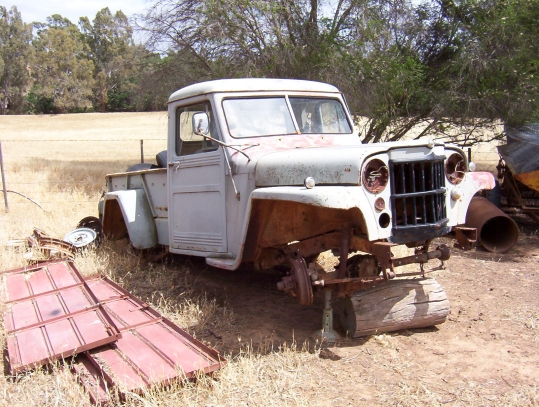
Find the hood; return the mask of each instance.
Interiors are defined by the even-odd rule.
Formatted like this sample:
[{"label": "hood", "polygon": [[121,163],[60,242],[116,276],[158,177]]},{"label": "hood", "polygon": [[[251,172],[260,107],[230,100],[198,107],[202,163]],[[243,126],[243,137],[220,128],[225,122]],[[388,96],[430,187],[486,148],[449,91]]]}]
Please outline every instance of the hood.
[{"label": "hood", "polygon": [[[293,148],[264,154],[256,158],[255,181],[257,187],[304,185],[305,177],[313,177],[317,185],[360,185],[362,166],[366,159],[377,154],[388,153],[395,158],[402,158],[413,155],[428,155],[432,149],[425,147],[430,140],[418,140],[410,141],[404,141],[369,144],[365,144],[342,146],[322,146]],[[444,153],[444,143],[436,142],[434,149],[439,155]]]},{"label": "hood", "polygon": [[382,152],[388,150],[380,145],[360,145],[344,147],[340,146],[309,148],[300,148],[270,153],[260,157],[256,165],[255,183],[257,187],[263,187],[283,185],[303,185],[305,177],[313,177],[317,185],[332,185],[337,184],[358,185],[360,181],[362,163],[367,156],[377,152]]}]

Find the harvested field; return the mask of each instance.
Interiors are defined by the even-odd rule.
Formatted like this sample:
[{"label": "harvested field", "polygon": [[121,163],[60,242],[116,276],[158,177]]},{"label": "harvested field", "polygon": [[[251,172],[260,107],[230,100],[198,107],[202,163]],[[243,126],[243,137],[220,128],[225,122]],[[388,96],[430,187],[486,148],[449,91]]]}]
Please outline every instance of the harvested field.
[{"label": "harvested field", "polygon": [[[152,390],[142,395],[128,394],[127,405],[146,406],[184,405],[189,406],[341,406],[348,405],[539,406],[539,379],[537,373],[539,343],[539,226],[523,218],[516,218],[521,232],[518,244],[507,254],[492,254],[479,249],[469,252],[454,250],[446,269],[432,273],[446,290],[451,306],[451,313],[447,322],[434,328],[409,330],[357,339],[345,339],[330,347],[313,339],[313,332],[321,327],[323,294],[316,293],[314,306],[304,307],[275,288],[282,275],[278,271],[257,272],[247,269],[225,271],[208,267],[202,259],[174,255],[160,263],[147,263],[124,241],[106,243],[96,251],[77,255],[76,266],[84,275],[105,274],[197,338],[220,351],[230,363],[213,377]],[[166,112],[145,114],[93,114],[60,116],[0,117],[7,188],[18,192],[39,203],[42,209],[24,197],[9,192],[10,213],[0,208],[0,270],[24,266],[24,253],[4,245],[10,240],[29,236],[35,226],[60,239],[84,217],[97,214],[97,203],[102,192],[106,173],[122,171],[140,159],[140,139],[144,139],[145,159],[152,162],[156,153],[166,148]],[[87,405],[88,397],[61,364],[11,377],[5,357],[5,332],[2,326],[0,334],[3,352],[0,406],[62,405]],[[328,270],[336,263],[332,255],[324,255],[317,265]]]}]

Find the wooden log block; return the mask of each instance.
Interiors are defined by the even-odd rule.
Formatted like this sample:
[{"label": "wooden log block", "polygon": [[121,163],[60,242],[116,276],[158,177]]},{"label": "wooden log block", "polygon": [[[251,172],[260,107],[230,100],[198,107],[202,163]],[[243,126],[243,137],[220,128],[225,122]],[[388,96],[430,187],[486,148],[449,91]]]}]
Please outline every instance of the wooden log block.
[{"label": "wooden log block", "polygon": [[340,322],[350,337],[357,337],[412,328],[428,327],[443,323],[450,311],[450,306],[445,292],[441,285],[433,278],[419,278],[416,279],[391,280],[368,290],[359,292],[341,299],[339,305]]}]

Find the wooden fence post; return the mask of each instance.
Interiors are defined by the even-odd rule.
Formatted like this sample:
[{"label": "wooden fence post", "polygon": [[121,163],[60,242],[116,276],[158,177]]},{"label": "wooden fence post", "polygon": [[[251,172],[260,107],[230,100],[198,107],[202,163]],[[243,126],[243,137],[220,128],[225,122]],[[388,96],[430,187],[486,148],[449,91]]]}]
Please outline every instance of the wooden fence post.
[{"label": "wooden fence post", "polygon": [[3,192],[5,205],[5,210],[7,214],[9,212],[9,208],[8,201],[6,184],[5,179],[4,168],[2,151],[1,140],[0,143],[0,169],[2,181],[3,188]]}]

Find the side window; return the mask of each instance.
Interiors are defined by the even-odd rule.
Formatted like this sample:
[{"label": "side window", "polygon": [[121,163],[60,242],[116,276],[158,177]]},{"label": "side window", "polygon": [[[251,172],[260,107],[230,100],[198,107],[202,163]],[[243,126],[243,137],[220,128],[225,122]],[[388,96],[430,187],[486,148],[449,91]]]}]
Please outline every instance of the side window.
[{"label": "side window", "polygon": [[202,103],[178,108],[176,112],[176,154],[180,156],[186,155],[197,154],[211,151],[215,151],[218,147],[217,143],[213,142],[205,137],[198,135],[193,132],[193,114],[200,112],[206,112],[209,119],[209,130],[208,137],[218,138],[210,103],[206,102]]}]

